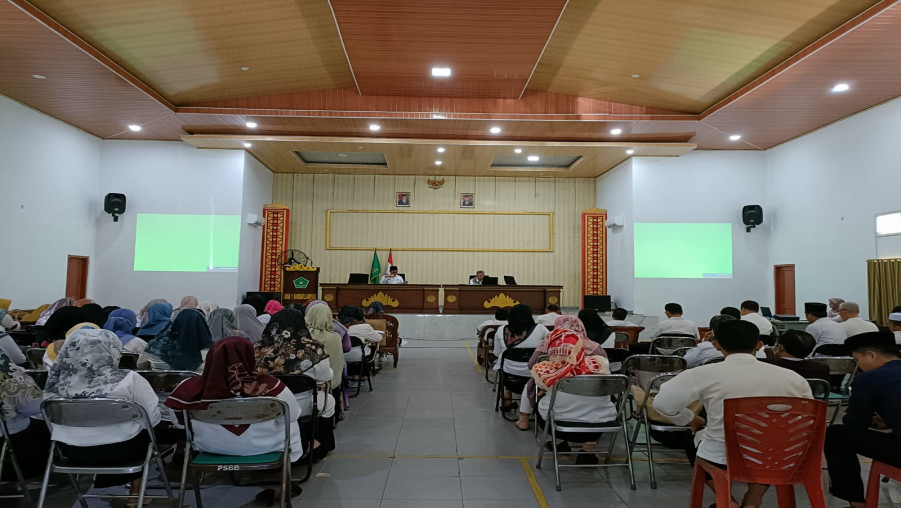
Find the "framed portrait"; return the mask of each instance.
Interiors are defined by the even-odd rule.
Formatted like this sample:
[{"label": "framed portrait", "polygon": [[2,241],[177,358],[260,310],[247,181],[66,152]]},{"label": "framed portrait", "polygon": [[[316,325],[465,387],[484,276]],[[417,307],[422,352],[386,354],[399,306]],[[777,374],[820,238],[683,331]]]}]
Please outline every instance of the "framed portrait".
[{"label": "framed portrait", "polygon": [[474,208],[474,193],[460,193],[460,208]]},{"label": "framed portrait", "polygon": [[410,192],[396,192],[396,207],[411,207]]}]

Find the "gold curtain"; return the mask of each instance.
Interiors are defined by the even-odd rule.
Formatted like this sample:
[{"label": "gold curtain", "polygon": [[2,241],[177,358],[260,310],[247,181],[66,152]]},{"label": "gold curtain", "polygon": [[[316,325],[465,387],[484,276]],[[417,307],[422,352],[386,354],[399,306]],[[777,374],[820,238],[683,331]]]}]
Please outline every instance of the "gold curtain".
[{"label": "gold curtain", "polygon": [[867,261],[868,275],[869,317],[880,325],[887,326],[888,316],[894,306],[901,305],[901,258],[893,258],[891,259],[872,259]]}]

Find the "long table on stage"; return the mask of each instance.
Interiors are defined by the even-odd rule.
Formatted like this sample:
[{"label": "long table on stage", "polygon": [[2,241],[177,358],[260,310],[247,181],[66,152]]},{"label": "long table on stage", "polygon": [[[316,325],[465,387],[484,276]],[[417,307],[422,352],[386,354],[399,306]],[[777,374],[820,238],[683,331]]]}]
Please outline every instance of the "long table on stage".
[{"label": "long table on stage", "polygon": [[348,305],[368,307],[372,303],[377,301],[382,303],[388,313],[405,313],[438,314],[442,306],[444,314],[492,314],[499,308],[509,307],[519,303],[529,305],[535,313],[542,313],[547,304],[560,304],[562,286],[488,286],[454,285],[404,284],[397,285],[345,284],[321,283],[322,299],[328,303],[334,311]]}]

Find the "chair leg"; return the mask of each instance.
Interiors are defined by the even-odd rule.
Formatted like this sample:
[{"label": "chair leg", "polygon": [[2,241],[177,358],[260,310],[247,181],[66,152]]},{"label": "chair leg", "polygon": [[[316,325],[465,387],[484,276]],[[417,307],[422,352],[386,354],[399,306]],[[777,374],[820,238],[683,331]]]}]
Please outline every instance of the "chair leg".
[{"label": "chair leg", "polygon": [[176,500],[174,493],[172,489],[166,472],[164,463],[160,454],[156,452],[156,464],[159,469],[161,478],[162,479],[167,496],[171,502]]},{"label": "chair leg", "polygon": [[190,458],[192,450],[192,444],[190,440],[186,444],[185,454],[183,462],[183,466],[179,485],[178,502],[177,506],[180,507],[184,506],[185,488]]},{"label": "chair leg", "polygon": [[650,426],[645,413],[640,419],[644,424],[646,445],[650,475],[650,482],[652,490],[657,488],[654,464],[653,450],[649,429]]},{"label": "chair leg", "polygon": [[[822,481],[822,476],[820,473],[804,483],[804,486],[808,496],[811,508],[826,508],[826,501]],[[870,502],[868,498],[866,502]],[[873,504],[874,508],[877,504]]]},{"label": "chair leg", "polygon": [[703,508],[703,498],[705,486],[705,472],[697,461],[694,467],[691,489],[689,508]]},{"label": "chair leg", "polygon": [[143,467],[140,490],[139,488],[137,507],[143,507],[144,496],[146,491],[147,482],[149,473],[149,469],[154,449],[152,444],[149,444]]},{"label": "chair leg", "polygon": [[202,508],[202,498],[200,488],[200,476],[196,470],[192,471],[193,487],[195,498],[197,508]]},{"label": "chair leg", "polygon": [[[608,447],[605,458],[604,464],[609,464],[611,458],[615,447],[615,438],[611,438]],[[626,438],[627,444],[627,449],[631,449],[628,445],[628,438]],[[625,423],[624,426],[625,429]]]},{"label": "chair leg", "polygon": [[553,414],[549,410],[547,424],[551,430],[551,438],[553,455],[555,475],[556,483],[555,488],[557,492],[561,491],[561,487],[558,452],[556,440],[556,431],[553,419]]},{"label": "chair leg", "polygon": [[[626,459],[630,475],[630,482],[631,490],[636,490],[636,485],[632,455],[634,451],[634,448],[630,446],[628,438],[628,431],[625,419],[623,417],[622,421],[623,437],[626,450]],[[611,445],[608,451],[607,460],[612,456],[613,449],[613,445],[615,442],[615,435],[611,437]]]},{"label": "chair leg", "polygon": [[50,476],[52,467],[52,463],[56,445],[56,443],[52,441],[50,452],[48,456],[48,461],[45,469],[45,473],[43,479],[39,496],[38,504],[38,508],[43,508],[44,503],[46,496]]},{"label": "chair leg", "polygon": [[714,480],[716,491],[716,502],[717,508],[730,508],[732,499],[732,484],[730,479],[726,473],[722,471],[722,474],[714,475],[715,481]]},{"label": "chair leg", "polygon": [[882,474],[882,469],[881,464],[877,461],[873,461],[870,469],[865,496],[866,508],[875,508],[878,506],[879,498],[880,478]]},{"label": "chair leg", "polygon": [[[546,420],[542,433],[542,437],[539,442],[539,446],[538,457],[536,465],[536,469],[541,469],[541,466],[545,449],[545,444],[547,440],[549,429],[549,425]],[[536,429],[537,427],[537,421],[536,423]]]},{"label": "chair leg", "polygon": [[72,486],[76,493],[79,502],[83,508],[89,508],[87,503],[81,492],[80,486],[78,484],[77,480],[78,476],[76,475],[66,474]]},{"label": "chair leg", "polygon": [[793,485],[776,485],[778,508],[796,508],[796,500]]},{"label": "chair leg", "polygon": [[290,477],[291,471],[290,456],[286,453],[283,454],[282,476],[281,495],[279,508],[284,508],[290,505],[291,495]]},{"label": "chair leg", "polygon": [[26,480],[20,467],[16,459],[15,453],[10,443],[8,438],[4,440],[2,447],[0,447],[0,477],[2,477],[3,464],[6,456],[6,451],[8,450],[11,463],[24,499],[29,508],[33,507],[33,501],[29,492]]}]

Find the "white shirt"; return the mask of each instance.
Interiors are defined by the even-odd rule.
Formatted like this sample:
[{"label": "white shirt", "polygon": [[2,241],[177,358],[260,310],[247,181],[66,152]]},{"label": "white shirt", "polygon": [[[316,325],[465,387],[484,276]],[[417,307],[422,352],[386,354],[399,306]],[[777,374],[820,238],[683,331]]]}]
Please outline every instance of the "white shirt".
[{"label": "white shirt", "polygon": [[662,334],[685,334],[692,335],[696,340],[700,340],[698,328],[696,324],[692,321],[684,319],[680,316],[675,316],[659,323],[650,336],[652,340]]},{"label": "white shirt", "polygon": [[493,326],[497,327],[508,324],[506,320],[500,320],[492,319],[484,322],[480,324],[477,328],[477,336],[482,336],[486,328]]},{"label": "white shirt", "polygon": [[[365,354],[369,355],[374,344],[376,347],[381,341],[383,336],[368,323],[362,323],[348,327],[348,335],[352,337],[356,337],[362,340],[364,344]],[[363,354],[358,347],[353,347],[350,351],[344,354],[345,362],[360,362],[363,358]]]},{"label": "white shirt", "polygon": [[406,281],[400,275],[392,276],[387,275],[383,275],[380,280],[380,284],[402,284]]},{"label": "white shirt", "polygon": [[704,341],[706,342],[701,342],[694,348],[685,353],[684,358],[686,361],[689,369],[699,366],[712,359],[716,358],[723,357],[723,354],[717,350],[711,341]]},{"label": "white shirt", "polygon": [[[279,418],[274,420],[250,425],[248,429],[240,435],[236,435],[220,425],[196,421],[192,421],[195,449],[211,453],[229,455],[248,456],[279,451],[283,449],[285,431],[283,427],[283,419]],[[302,443],[297,419],[301,416],[301,410],[292,392],[287,387],[276,396],[287,403],[289,409],[290,429],[291,462],[297,461],[303,454]]]},{"label": "white shirt", "polygon": [[469,279],[469,285],[483,285],[484,278],[482,281],[481,281],[476,278],[477,277],[473,277]]},{"label": "white shirt", "polygon": [[[592,397],[559,392],[556,396],[554,404],[554,417],[557,422],[583,422],[587,423],[608,422],[616,420],[617,414],[615,405],[611,402],[610,397]],[[538,412],[546,421],[550,403],[551,395],[549,393],[538,401]]]},{"label": "white shirt", "polygon": [[842,324],[827,318],[819,318],[806,327],[805,331],[813,336],[816,340],[816,346],[827,344],[844,344],[847,334],[845,328]]},{"label": "white shirt", "polygon": [[863,333],[870,332],[878,332],[878,326],[868,321],[864,321],[859,317],[854,317],[846,320],[841,323],[849,337]]},{"label": "white shirt", "polygon": [[4,332],[0,332],[0,351],[1,351],[8,356],[13,364],[20,365],[25,363],[27,359],[22,351],[10,335]]},{"label": "white shirt", "polygon": [[[77,427],[58,425],[52,425],[52,439],[61,442],[74,446],[85,447],[117,443],[126,441],[138,435],[142,429],[141,425],[135,422],[125,422],[99,427]],[[161,414],[158,406],[159,398],[146,380],[134,371],[129,371],[125,378],[108,394],[107,398],[123,399],[134,401],[144,408],[148,415],[151,426],[155,426],[161,421]],[[45,399],[52,397],[45,392]]]},{"label": "white shirt", "polygon": [[759,335],[771,335],[773,330],[772,323],[767,319],[761,316],[757,313],[752,312],[741,316],[741,320],[750,322],[756,325],[759,330]]},{"label": "white shirt", "polygon": [[554,326],[554,321],[561,315],[557,313],[548,313],[546,314],[540,315],[535,318],[535,322],[540,325],[549,326]]},{"label": "white shirt", "polygon": [[257,320],[261,323],[264,324],[268,324],[270,321],[272,316],[270,314],[264,313],[264,314],[257,316]]},{"label": "white shirt", "polygon": [[698,447],[698,456],[715,463],[726,464],[723,405],[723,401],[728,398],[779,396],[812,398],[811,390],[806,380],[794,371],[759,361],[752,354],[731,354],[722,362],[702,366],[684,371],[671,380],[663,384],[654,402],[655,409],[676,425],[688,425],[696,415],[686,407],[699,399],[707,410],[707,426],[695,434],[695,443]]},{"label": "white shirt", "polygon": [[[515,346],[515,348],[537,348],[549,333],[546,327],[538,324],[527,338]],[[497,359],[493,369],[500,370],[501,357],[503,353],[507,348],[504,339],[504,330],[505,326],[500,326],[496,332],[494,344],[494,353]],[[504,372],[518,376],[527,377],[531,377],[531,372],[528,366],[528,362],[504,361]]]},{"label": "white shirt", "polygon": [[612,321],[607,321],[606,324],[611,327],[618,326],[639,326],[629,321],[623,320],[610,320]]}]

